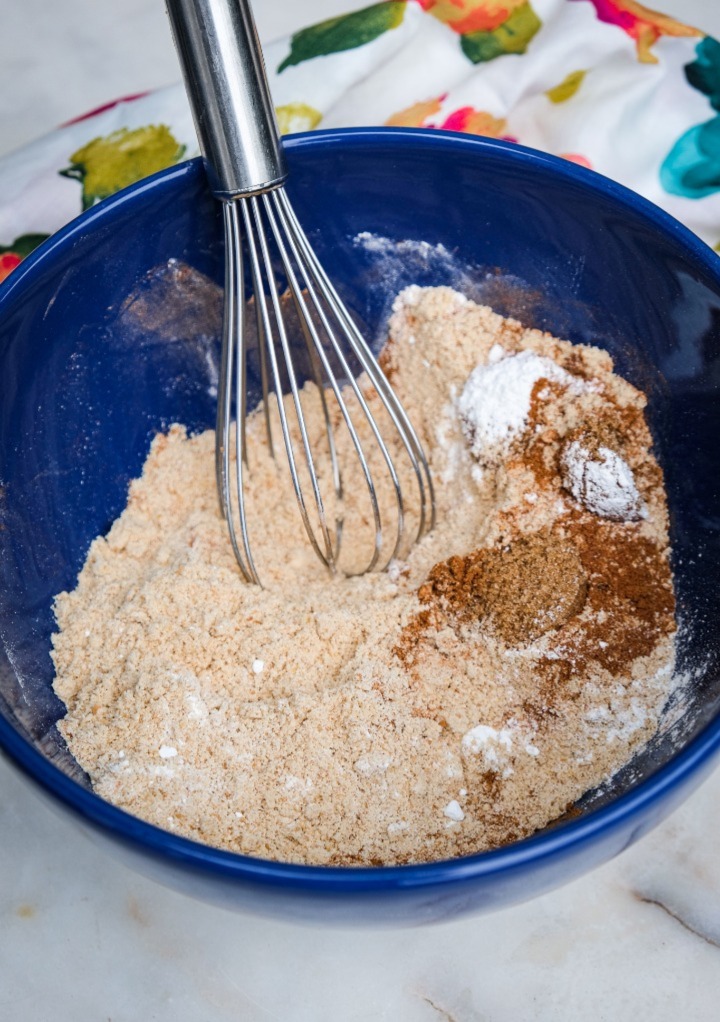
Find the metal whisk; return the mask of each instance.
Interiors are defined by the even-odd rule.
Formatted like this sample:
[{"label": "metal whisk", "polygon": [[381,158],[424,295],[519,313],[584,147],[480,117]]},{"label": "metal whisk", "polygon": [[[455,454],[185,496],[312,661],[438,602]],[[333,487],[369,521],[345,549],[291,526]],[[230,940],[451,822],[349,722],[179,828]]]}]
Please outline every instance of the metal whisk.
[{"label": "metal whisk", "polygon": [[[384,567],[434,525],[435,509],[432,482],[423,448],[400,402],[355,323],[322,268],[295,215],[283,186],[287,173],[256,30],[248,0],[167,0],[168,11],[211,187],[223,206],[226,244],[225,302],[216,435],[216,474],[220,504],[238,563],[246,581],[260,583],[250,544],[245,491],[249,462],[246,423],[250,361],[256,343],[268,441],[273,451],[269,399],[273,392],[294,491],[307,536],[321,561],[333,571],[338,568],[343,530],[344,487],[334,428],[345,427],[367,492],[375,536],[366,564],[358,573]],[[309,377],[318,387],[325,427],[325,450],[329,458],[335,516],[331,527],[321,487],[317,453],[309,439],[291,320],[300,325]],[[407,537],[407,502],[397,469],[373,409],[373,390],[407,457],[418,495],[414,535]],[[392,529],[382,513],[370,461],[384,464],[395,500]],[[245,297],[244,263],[248,262],[255,314],[253,323]],[[350,404],[365,422],[362,429],[351,413]],[[367,450],[368,437],[376,447],[374,460]],[[234,470],[231,457],[233,422],[235,451]],[[332,415],[327,401],[334,397],[336,415]]]}]

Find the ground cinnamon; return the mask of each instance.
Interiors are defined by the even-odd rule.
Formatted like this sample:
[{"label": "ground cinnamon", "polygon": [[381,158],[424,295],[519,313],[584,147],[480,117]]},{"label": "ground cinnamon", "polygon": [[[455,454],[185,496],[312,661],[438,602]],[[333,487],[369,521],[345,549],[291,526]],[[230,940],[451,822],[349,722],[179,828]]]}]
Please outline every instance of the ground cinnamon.
[{"label": "ground cinnamon", "polygon": [[477,550],[464,557],[455,556],[434,566],[426,582],[418,591],[419,600],[426,605],[436,603],[458,621],[485,621],[509,645],[530,642],[551,629],[559,628],[583,609],[587,591],[587,579],[575,547],[548,529],[535,534],[521,537],[509,544],[493,548]]},{"label": "ground cinnamon", "polygon": [[674,631],[674,598],[668,558],[656,543],[582,513],[574,513],[568,522],[498,548],[480,549],[463,557],[455,556],[435,565],[418,591],[419,601],[426,606],[406,627],[395,651],[406,663],[416,659],[424,634],[433,627],[474,623],[488,628],[510,646],[528,644],[552,629],[561,655],[539,660],[547,692],[556,694],[572,675],[583,672],[591,661],[614,673],[626,671],[635,660],[651,653],[660,639]]},{"label": "ground cinnamon", "polygon": [[670,634],[675,629],[674,615],[675,605],[670,567],[666,550],[626,526],[604,523],[588,515],[574,513],[563,529],[577,550],[588,580],[587,600],[590,613],[569,632],[567,658],[576,670],[582,670],[591,659],[613,673],[626,671],[633,661],[650,653],[662,636]]}]

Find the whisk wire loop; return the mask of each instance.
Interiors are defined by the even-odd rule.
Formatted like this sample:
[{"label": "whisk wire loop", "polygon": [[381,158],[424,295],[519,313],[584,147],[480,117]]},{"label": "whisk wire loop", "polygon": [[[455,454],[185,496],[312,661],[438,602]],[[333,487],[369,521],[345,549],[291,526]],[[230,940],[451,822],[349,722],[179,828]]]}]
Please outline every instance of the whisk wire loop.
[{"label": "whisk wire loop", "polygon": [[255,320],[257,332],[261,385],[263,399],[262,406],[269,452],[272,458],[275,458],[273,434],[271,419],[269,396],[269,385],[267,348],[270,342],[266,336],[262,317],[258,303],[255,303]]},{"label": "whisk wire loop", "polygon": [[[253,559],[247,522],[246,475],[249,470],[246,418],[251,338],[245,305],[243,259],[247,253],[255,309],[258,356],[268,450],[274,458],[271,397],[273,393],[288,466],[304,529],[317,556],[333,573],[338,570],[344,525],[344,486],[334,429],[343,423],[365,484],[374,536],[371,554],[363,567],[344,568],[346,574],[361,574],[387,565],[404,551],[407,508],[399,474],[365,388],[373,387],[407,454],[420,498],[415,542],[434,524],[435,502],[429,469],[420,441],[364,338],[319,263],[282,187],[223,202],[227,245],[226,268],[226,301],[218,399],[216,470],[221,509],[228,525],[233,551],[246,581],[261,583]],[[286,280],[287,300],[292,301],[307,351],[309,370],[320,400],[335,501],[334,530],[329,525],[316,459],[303,406],[309,396],[300,387],[277,272]],[[387,473],[394,504],[392,528],[388,531],[370,461],[347,401],[351,395]],[[230,439],[233,417],[235,421],[234,487],[231,483]],[[350,360],[365,373],[365,383],[358,380]],[[327,396],[333,397],[338,416],[331,416]],[[308,504],[307,483],[313,496]]]},{"label": "whisk wire loop", "polygon": [[[380,395],[411,462],[420,493],[420,515],[415,541],[435,526],[436,507],[433,483],[426,457],[421,443],[399,399],[378,364],[364,337],[351,317],[319,261],[300,224],[284,189],[279,187],[272,193],[277,206],[282,208],[289,230],[313,276],[318,287],[341,326],[353,352],[373,385]],[[429,503],[429,521],[427,512]]]},{"label": "whisk wire loop", "polygon": [[[218,419],[216,431],[216,471],[221,510],[226,521],[235,557],[246,581],[258,584],[259,578],[252,556],[245,512],[243,466],[247,465],[245,432],[246,408],[246,352],[243,344],[237,352],[235,338],[245,336],[244,324],[245,316],[244,304],[242,300],[244,280],[238,211],[234,203],[223,204],[227,243],[226,268],[226,300],[224,314],[221,366],[218,391]],[[235,494],[237,500],[242,549],[238,541],[230,484],[230,426],[232,414],[232,397],[234,376],[237,407],[235,441]]]},{"label": "whisk wire loop", "polygon": [[[374,550],[369,563],[357,573],[361,574],[374,569],[381,554],[383,533],[382,521],[375,483],[341,388],[304,297],[304,292],[309,296],[326,336],[338,360],[347,384],[352,390],[371,430],[388,468],[397,502],[397,535],[389,560],[396,555],[402,537],[404,514],[404,504],[398,476],[377,424],[346,360],[314,287],[312,278],[290,233],[286,230],[284,239],[272,207],[274,192],[264,196],[268,217],[293,297],[297,305],[307,338],[312,341],[312,350],[319,360],[348,431],[368,490],[375,531]],[[286,239],[296,266],[304,280],[299,281],[286,247]]]},{"label": "whisk wire loop", "polygon": [[[254,296],[262,323],[271,370],[281,429],[293,486],[305,530],[317,555],[326,566],[335,571],[335,556],[301,403],[300,395],[286,331],[259,205],[260,197],[251,196],[246,199],[238,200],[242,210],[253,279]],[[298,470],[293,443],[283,397],[275,340],[278,341],[283,357],[320,528],[325,550],[321,549],[311,524]],[[267,281],[276,331],[271,322],[265,287]]]}]

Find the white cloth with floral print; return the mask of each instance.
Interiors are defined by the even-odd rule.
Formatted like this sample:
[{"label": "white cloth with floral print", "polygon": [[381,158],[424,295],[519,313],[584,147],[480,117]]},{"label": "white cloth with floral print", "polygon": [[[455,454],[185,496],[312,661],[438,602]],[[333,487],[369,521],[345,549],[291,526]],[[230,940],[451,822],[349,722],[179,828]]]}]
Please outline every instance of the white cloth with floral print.
[{"label": "white cloth with floral print", "polygon": [[[720,45],[698,32],[627,0],[391,0],[312,28],[266,46],[266,63],[280,123],[284,131],[392,123],[456,129],[507,138],[579,162],[634,189],[672,213],[713,246],[720,237]],[[61,128],[0,161],[0,261],[21,236],[50,234],[108,191],[113,179],[106,163],[94,177],[105,182],[99,191],[88,190],[85,162],[137,141],[140,147],[163,125],[174,159],[197,155],[197,143],[183,88],[177,85],[126,101]],[[133,164],[119,160],[118,187],[130,182]],[[160,164],[168,162],[166,145]]]}]

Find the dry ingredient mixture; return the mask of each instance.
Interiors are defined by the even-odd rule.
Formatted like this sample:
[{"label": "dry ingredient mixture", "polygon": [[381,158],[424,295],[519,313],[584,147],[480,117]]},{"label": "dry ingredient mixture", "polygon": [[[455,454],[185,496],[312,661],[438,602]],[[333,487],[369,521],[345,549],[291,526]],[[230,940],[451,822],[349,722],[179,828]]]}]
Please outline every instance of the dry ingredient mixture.
[{"label": "dry ingredient mixture", "polygon": [[[617,770],[653,734],[672,685],[674,609],[662,474],[651,453],[642,393],[614,374],[608,354],[524,328],[446,288],[410,288],[397,297],[382,363],[426,446],[437,491],[437,528],[386,573],[331,580],[302,538],[294,497],[268,453],[259,414],[250,423],[251,478],[249,495],[255,552],[265,589],[242,582],[216,505],[212,431],[188,438],[180,425],[155,439],[141,478],[131,484],[128,505],[107,536],[94,541],[75,590],[56,598],[55,689],[69,709],[59,728],[100,796],[159,826],[212,845],[279,860],[340,864],[410,863],[471,853],[526,836],[564,813],[577,798]],[[323,431],[319,405],[310,416],[313,435]]]}]

